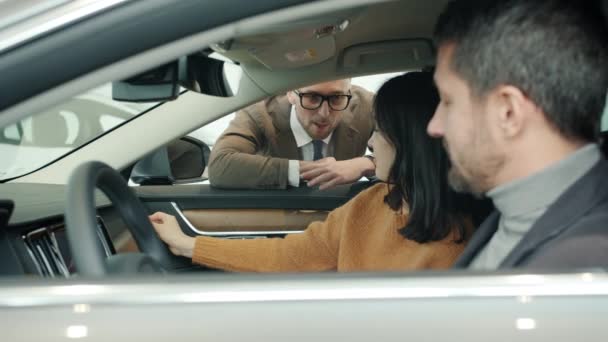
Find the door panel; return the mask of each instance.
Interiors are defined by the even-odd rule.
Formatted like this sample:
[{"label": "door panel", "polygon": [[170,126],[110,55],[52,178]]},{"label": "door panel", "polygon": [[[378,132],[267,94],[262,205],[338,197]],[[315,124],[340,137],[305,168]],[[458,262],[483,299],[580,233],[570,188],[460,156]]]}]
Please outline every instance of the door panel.
[{"label": "door panel", "polygon": [[182,210],[199,209],[284,209],[331,210],[344,203],[372,184],[368,181],[363,181],[350,185],[342,185],[329,190],[321,191],[317,189],[304,187],[281,190],[230,190],[214,188],[207,184],[187,184],[154,186],[154,185],[135,187],[133,189],[142,201],[147,203],[160,202],[177,202]]},{"label": "door panel", "polygon": [[273,236],[301,232],[313,221],[324,220],[329,212],[345,203],[361,191],[369,186],[372,182],[360,182],[353,185],[347,185],[324,191],[308,188],[292,188],[285,190],[223,190],[204,185],[143,186],[134,188],[137,194],[150,212],[163,211],[176,216],[184,232],[190,236],[203,235],[234,237]]},{"label": "door panel", "polygon": [[285,209],[197,209],[195,210],[186,210],[182,213],[194,227],[201,231],[214,232],[249,231],[253,232],[270,231],[280,231],[295,232],[304,230],[312,221],[324,221],[329,211]]},{"label": "door panel", "polygon": [[[346,185],[323,191],[309,188],[292,188],[285,190],[222,190],[203,184],[152,186],[139,186],[133,188],[150,214],[159,210],[175,216],[183,232],[190,236],[204,235],[225,238],[264,238],[283,237],[287,234],[301,233],[312,221],[323,220],[330,211],[340,206],[360,192],[370,186],[373,182],[359,182],[352,185]],[[171,260],[171,271],[188,271],[204,269],[203,267],[193,265],[189,259],[167,255]],[[122,252],[138,250],[129,235],[125,235],[117,249]]]}]

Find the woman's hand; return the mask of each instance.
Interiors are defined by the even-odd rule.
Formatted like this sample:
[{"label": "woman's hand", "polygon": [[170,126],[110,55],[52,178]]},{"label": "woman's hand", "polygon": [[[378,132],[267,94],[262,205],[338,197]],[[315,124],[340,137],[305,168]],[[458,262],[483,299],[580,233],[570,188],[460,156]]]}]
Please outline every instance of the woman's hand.
[{"label": "woman's hand", "polygon": [[157,212],[149,216],[150,220],[161,240],[166,243],[173,254],[190,258],[192,257],[193,250],[195,242],[195,238],[185,235],[182,231],[175,217],[171,215],[161,212]]}]

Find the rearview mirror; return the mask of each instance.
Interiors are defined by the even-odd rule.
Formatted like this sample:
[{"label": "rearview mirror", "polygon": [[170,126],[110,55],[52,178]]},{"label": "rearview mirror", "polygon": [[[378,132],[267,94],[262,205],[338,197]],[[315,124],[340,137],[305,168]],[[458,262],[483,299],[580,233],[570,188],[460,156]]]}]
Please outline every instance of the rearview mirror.
[{"label": "rearview mirror", "polygon": [[145,72],[125,80],[112,83],[112,96],[114,100],[132,102],[156,102],[174,100],[179,96],[179,86],[178,82],[179,68],[179,62],[176,61]]},{"label": "rearview mirror", "polygon": [[180,95],[180,90],[185,89],[199,93],[221,97],[231,97],[237,92],[242,72],[241,67],[228,60],[218,58],[215,53],[209,56],[204,53],[198,53],[188,56],[184,56],[178,60],[147,71],[125,80],[112,82],[112,96],[114,100],[130,102],[158,102],[174,100]]}]

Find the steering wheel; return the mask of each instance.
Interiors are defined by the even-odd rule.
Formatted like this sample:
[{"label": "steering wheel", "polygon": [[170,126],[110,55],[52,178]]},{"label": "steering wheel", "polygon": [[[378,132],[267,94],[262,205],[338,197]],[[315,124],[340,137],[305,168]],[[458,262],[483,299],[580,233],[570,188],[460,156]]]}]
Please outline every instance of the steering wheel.
[{"label": "steering wheel", "polygon": [[[65,215],[67,235],[72,255],[79,274],[86,276],[103,276],[116,273],[162,273],[164,270],[161,263],[170,253],[164,243],[158,238],[142,204],[125,182],[121,175],[111,167],[101,162],[93,161],[81,165],[71,174],[67,188],[67,199]],[[105,193],[128,227],[140,251],[145,253],[134,253],[115,255],[107,258],[99,241],[96,205],[94,196],[96,187]]]}]

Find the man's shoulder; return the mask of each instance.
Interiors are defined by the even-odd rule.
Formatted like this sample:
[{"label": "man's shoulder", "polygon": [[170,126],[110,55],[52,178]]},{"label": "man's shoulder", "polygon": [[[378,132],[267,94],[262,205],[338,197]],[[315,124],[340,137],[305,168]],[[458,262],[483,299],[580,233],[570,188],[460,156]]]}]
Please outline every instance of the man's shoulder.
[{"label": "man's shoulder", "polygon": [[371,135],[371,131],[373,130],[373,103],[374,93],[371,92],[359,86],[353,85],[351,89],[352,98],[348,114],[343,116],[342,120],[342,124],[352,127],[358,132]]},{"label": "man's shoulder", "polygon": [[[546,214],[554,214],[563,219],[572,218],[564,236],[570,236],[578,234],[585,234],[596,229],[596,225],[603,227],[608,226],[608,162],[605,158],[601,158],[594,166],[567,190],[549,210]],[[608,235],[608,230],[604,230],[604,234]],[[567,214],[568,210],[572,210],[573,212]],[[564,216],[560,213],[565,210]]]},{"label": "man's shoulder", "polygon": [[356,85],[352,85],[351,88],[351,93],[353,96],[352,102],[353,101],[363,106],[371,108],[373,104],[373,99],[375,95],[373,92],[369,91],[362,87]]},{"label": "man's shoulder", "polygon": [[[564,230],[554,237],[548,236],[545,244],[540,246],[531,261],[531,266],[548,267],[593,267],[597,266],[608,267],[608,213],[608,168],[608,162],[602,158],[575,186],[581,187],[580,191],[587,194],[578,198],[570,198],[569,202],[579,202],[578,204],[567,207],[562,206],[552,209],[562,211],[573,219],[564,221]],[[571,194],[577,194],[574,190]]]},{"label": "man's shoulder", "polygon": [[270,119],[277,114],[283,115],[288,115],[291,109],[291,105],[287,99],[286,95],[275,95],[262,100],[257,102],[242,109],[241,112],[245,113],[250,116],[254,118],[259,118]]},{"label": "man's shoulder", "polygon": [[[585,176],[589,178],[589,186],[595,185],[597,197],[595,202],[588,203],[589,205],[586,212],[580,216],[578,220],[574,221],[570,229],[571,235],[584,234],[603,235],[608,238],[608,214],[608,162],[601,160],[595,167],[595,173],[591,172]],[[601,175],[598,171],[603,171]]]},{"label": "man's shoulder", "polygon": [[605,202],[595,207],[586,214],[570,224],[566,232],[554,240],[548,242],[545,246],[541,246],[528,263],[527,267],[549,268],[579,268],[608,267],[608,229],[608,201]]},{"label": "man's shoulder", "polygon": [[238,111],[236,115],[236,121],[248,121],[265,130],[272,130],[271,127],[283,127],[289,123],[289,117],[291,105],[284,94],[267,98],[246,107]]}]

